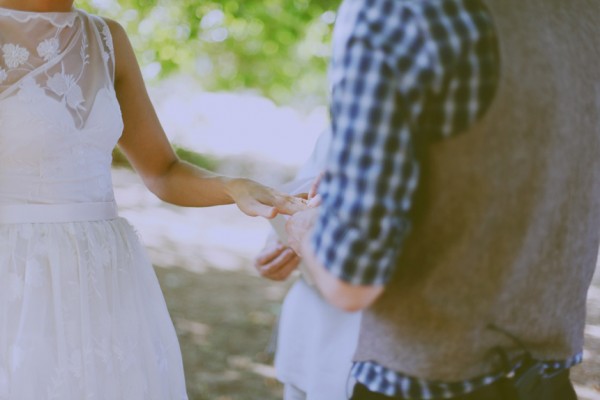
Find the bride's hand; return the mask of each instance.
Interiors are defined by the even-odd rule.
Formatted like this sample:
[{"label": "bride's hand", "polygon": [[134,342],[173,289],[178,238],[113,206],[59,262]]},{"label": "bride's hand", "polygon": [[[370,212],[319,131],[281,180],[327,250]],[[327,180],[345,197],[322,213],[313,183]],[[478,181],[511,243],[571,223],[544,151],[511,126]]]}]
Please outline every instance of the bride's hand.
[{"label": "bride's hand", "polygon": [[232,179],[227,184],[227,189],[228,193],[237,205],[241,211],[250,216],[261,216],[269,219],[273,218],[278,214],[292,215],[307,208],[307,200],[280,192],[256,182],[248,179]]}]

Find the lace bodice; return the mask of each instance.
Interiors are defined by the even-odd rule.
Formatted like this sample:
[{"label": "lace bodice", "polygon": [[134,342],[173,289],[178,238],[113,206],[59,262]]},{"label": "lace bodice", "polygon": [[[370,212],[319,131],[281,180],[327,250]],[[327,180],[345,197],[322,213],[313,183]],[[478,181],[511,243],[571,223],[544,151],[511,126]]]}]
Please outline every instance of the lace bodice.
[{"label": "lace bodice", "polygon": [[110,170],[111,154],[122,132],[123,124],[114,89],[114,55],[111,34],[104,20],[79,10],[63,13],[38,13],[17,11],[0,8],[0,203],[56,203],[113,201]]}]

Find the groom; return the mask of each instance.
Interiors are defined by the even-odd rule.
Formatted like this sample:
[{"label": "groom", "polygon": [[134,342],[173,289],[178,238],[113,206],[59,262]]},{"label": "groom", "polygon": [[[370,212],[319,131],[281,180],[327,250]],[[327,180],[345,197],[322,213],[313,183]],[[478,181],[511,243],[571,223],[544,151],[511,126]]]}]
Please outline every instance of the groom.
[{"label": "groom", "polygon": [[313,272],[322,295],[334,305],[347,310],[365,309],[353,372],[357,382],[352,399],[577,399],[569,379],[569,367],[581,361],[586,295],[595,266],[600,239],[600,49],[600,2],[579,0],[346,0],[338,13],[331,73],[333,87],[331,109],[334,138],[321,191],[322,206],[295,215],[288,223],[288,235]]}]

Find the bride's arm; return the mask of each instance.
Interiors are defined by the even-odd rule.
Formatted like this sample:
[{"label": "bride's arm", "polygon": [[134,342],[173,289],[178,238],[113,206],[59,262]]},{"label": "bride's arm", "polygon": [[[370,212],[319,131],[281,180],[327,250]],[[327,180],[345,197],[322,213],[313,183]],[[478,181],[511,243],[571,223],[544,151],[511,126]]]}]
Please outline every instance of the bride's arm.
[{"label": "bride's arm", "polygon": [[304,207],[303,201],[280,193],[247,179],[220,176],[180,160],[174,152],[163,130],[146,90],[139,66],[128,38],[123,28],[116,22],[107,20],[113,39],[116,60],[115,87],[124,122],[124,131],[119,143],[120,148],[151,191],[164,201],[183,206],[209,206],[236,203],[242,211],[249,215],[272,217],[278,212],[290,214]]}]

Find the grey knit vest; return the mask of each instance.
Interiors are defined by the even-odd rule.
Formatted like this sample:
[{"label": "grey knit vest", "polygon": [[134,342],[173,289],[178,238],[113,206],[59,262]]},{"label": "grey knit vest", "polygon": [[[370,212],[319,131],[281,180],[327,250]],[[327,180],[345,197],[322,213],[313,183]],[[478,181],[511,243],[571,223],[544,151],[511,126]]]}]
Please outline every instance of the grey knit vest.
[{"label": "grey knit vest", "polygon": [[499,345],[515,358],[520,351],[513,340],[487,327],[493,324],[519,338],[535,358],[543,360],[566,359],[582,350],[586,297],[596,263],[600,237],[600,0],[486,0],[499,38],[501,63],[499,87],[489,110],[473,127],[457,137],[428,144],[423,163],[423,173],[413,228],[398,261],[397,270],[382,297],[364,315],[356,361],[373,361],[398,372],[429,380],[458,381],[486,374],[500,368],[491,350]]}]

